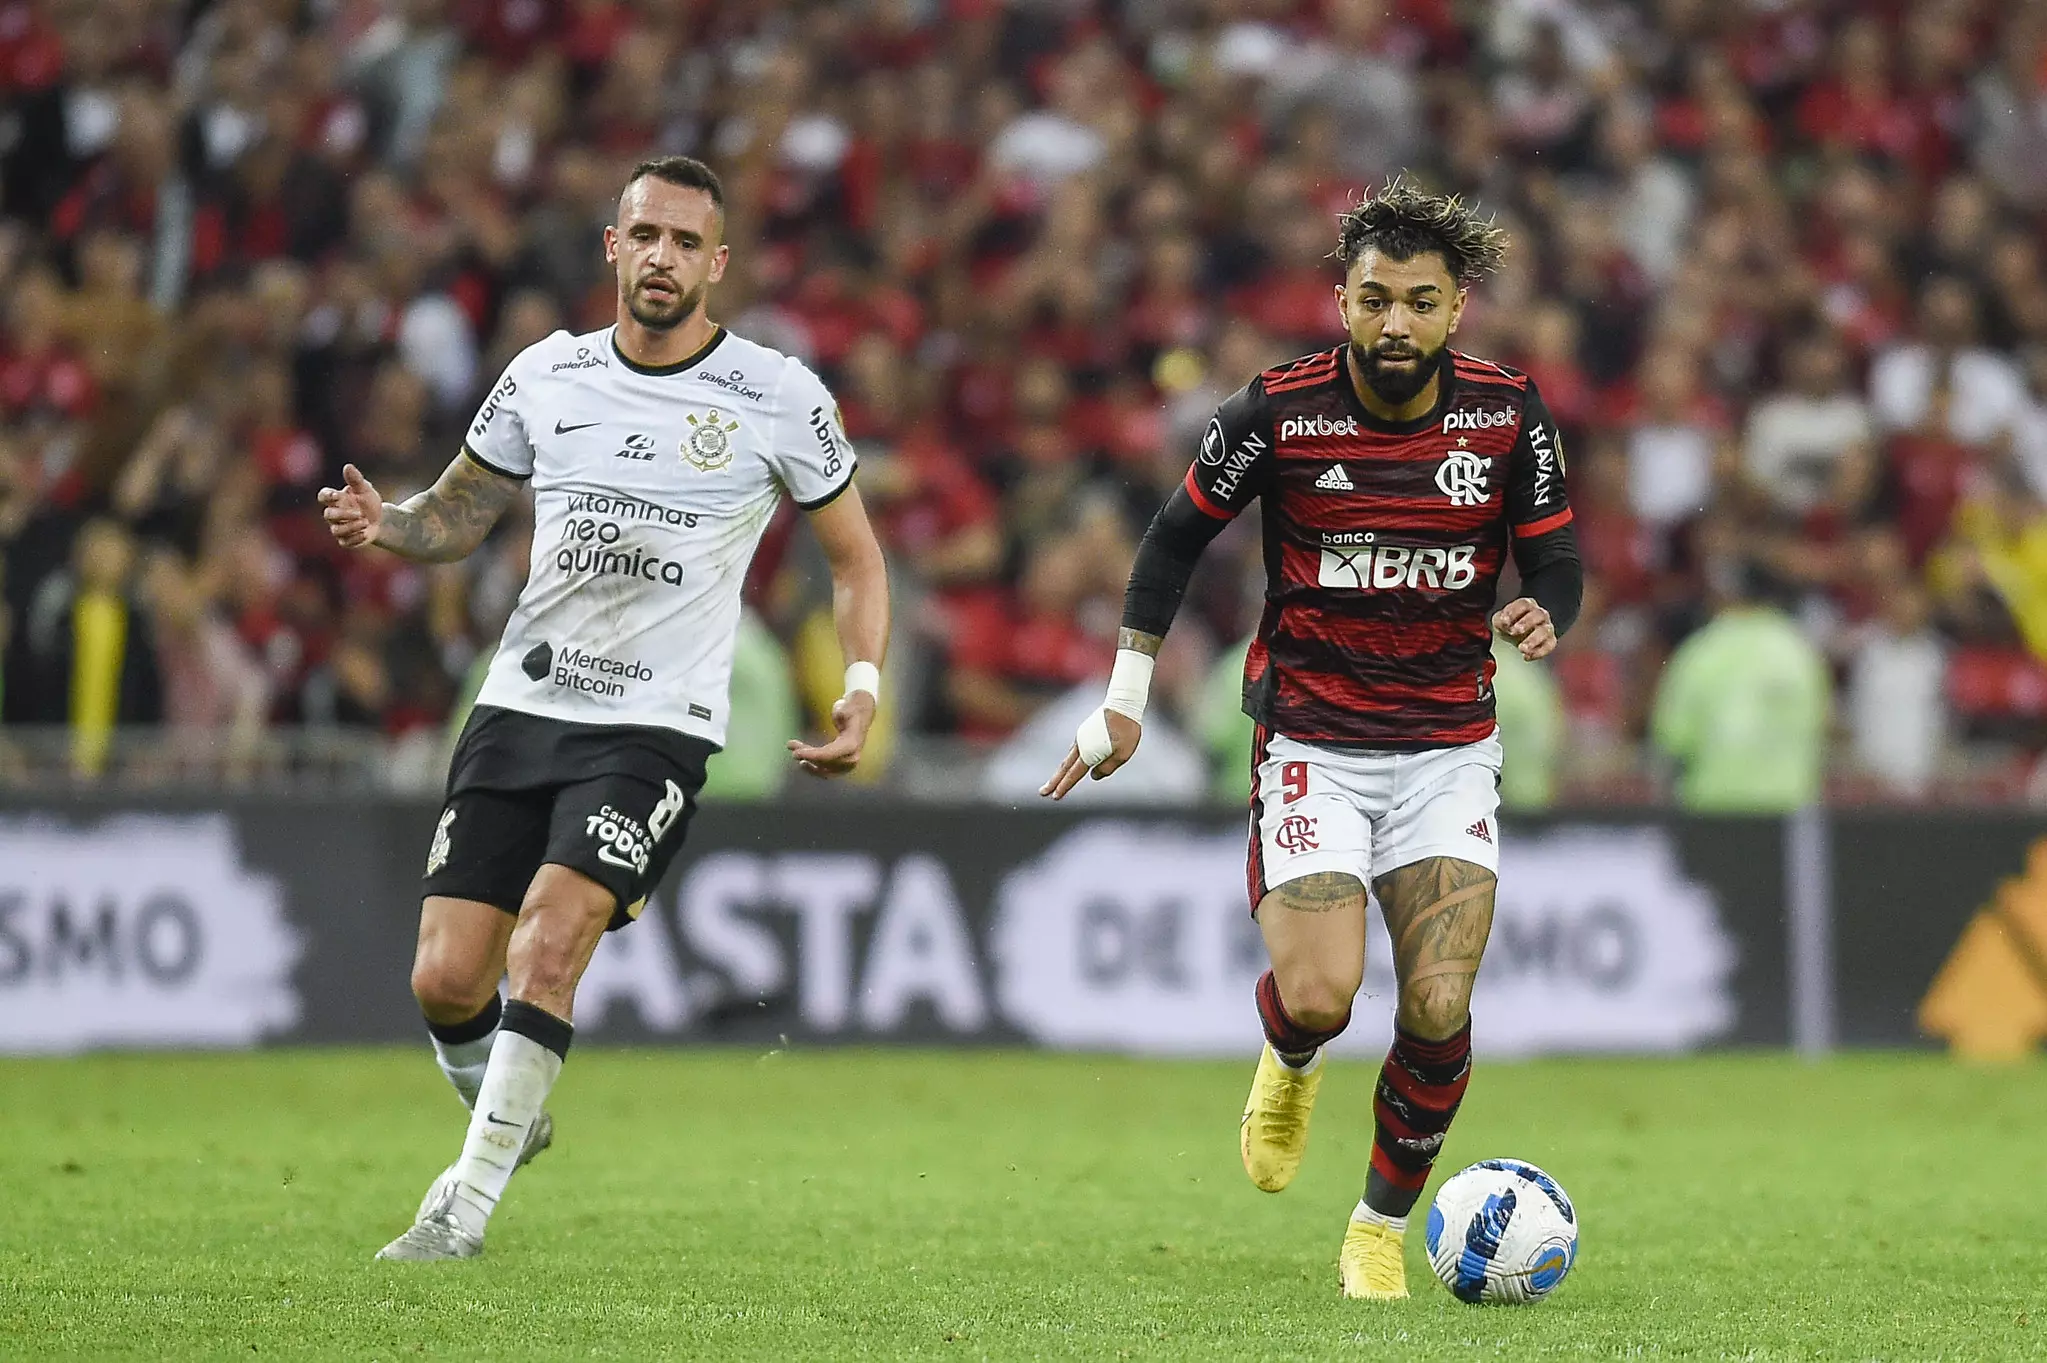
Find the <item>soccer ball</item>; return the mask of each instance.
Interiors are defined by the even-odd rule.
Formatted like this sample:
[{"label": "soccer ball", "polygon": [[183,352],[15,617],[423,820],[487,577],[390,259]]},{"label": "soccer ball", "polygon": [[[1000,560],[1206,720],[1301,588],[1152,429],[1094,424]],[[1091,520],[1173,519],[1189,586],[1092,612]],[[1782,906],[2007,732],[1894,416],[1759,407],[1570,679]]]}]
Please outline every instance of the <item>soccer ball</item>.
[{"label": "soccer ball", "polygon": [[1450,1178],[1438,1189],[1428,1215],[1424,1242],[1435,1275],[1453,1295],[1468,1303],[1529,1303],[1541,1300],[1562,1282],[1575,1260],[1579,1226],[1571,1200],[1553,1179],[1531,1164],[1511,1159],[1492,1159],[1473,1164]]}]

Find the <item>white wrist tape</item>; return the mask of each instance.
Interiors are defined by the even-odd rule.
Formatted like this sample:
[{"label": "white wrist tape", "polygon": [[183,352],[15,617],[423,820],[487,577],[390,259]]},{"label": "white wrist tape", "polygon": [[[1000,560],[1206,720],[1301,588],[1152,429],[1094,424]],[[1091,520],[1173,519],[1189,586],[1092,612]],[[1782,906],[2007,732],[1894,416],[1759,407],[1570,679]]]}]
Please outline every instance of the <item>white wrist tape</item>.
[{"label": "white wrist tape", "polygon": [[1152,656],[1129,649],[1118,649],[1103,706],[1140,723],[1146,708],[1155,662]]},{"label": "white wrist tape", "polygon": [[1113,746],[1106,723],[1106,712],[1113,711],[1141,724],[1145,710],[1155,661],[1152,656],[1123,648],[1117,654],[1104,703],[1081,723],[1076,733],[1075,746],[1085,765],[1091,769],[1110,756]]},{"label": "white wrist tape", "polygon": [[847,666],[844,675],[844,694],[849,695],[856,691],[865,691],[878,701],[879,695],[880,675],[877,665],[866,661],[857,661]]}]

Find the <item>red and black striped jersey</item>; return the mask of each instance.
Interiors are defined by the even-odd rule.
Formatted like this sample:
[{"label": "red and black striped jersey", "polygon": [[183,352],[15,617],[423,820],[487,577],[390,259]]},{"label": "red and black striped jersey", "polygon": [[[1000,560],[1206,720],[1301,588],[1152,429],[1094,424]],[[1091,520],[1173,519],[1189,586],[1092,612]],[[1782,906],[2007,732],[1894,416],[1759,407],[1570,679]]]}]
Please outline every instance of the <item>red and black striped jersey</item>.
[{"label": "red and black striped jersey", "polygon": [[1245,709],[1269,729],[1301,741],[1376,750],[1442,747],[1483,740],[1495,728],[1490,616],[1510,544],[1524,576],[1558,553],[1575,554],[1562,451],[1556,429],[1531,380],[1506,366],[1452,352],[1441,371],[1440,400],[1426,417],[1395,426],[1372,417],[1359,401],[1342,346],[1268,370],[1220,405],[1186,478],[1185,491],[1202,513],[1225,521],[1262,497],[1267,603],[1245,669]]}]

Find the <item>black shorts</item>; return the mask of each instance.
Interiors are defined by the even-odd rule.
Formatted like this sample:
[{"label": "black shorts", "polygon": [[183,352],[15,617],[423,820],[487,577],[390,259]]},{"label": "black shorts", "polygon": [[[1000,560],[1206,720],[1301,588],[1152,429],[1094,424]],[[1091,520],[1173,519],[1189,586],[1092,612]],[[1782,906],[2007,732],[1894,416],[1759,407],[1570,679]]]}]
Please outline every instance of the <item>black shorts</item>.
[{"label": "black shorts", "polygon": [[634,919],[680,848],[715,746],[703,739],[659,727],[584,725],[490,706],[476,706],[463,730],[451,760],[446,800],[427,859],[422,894],[475,900],[517,915],[536,870],[546,862],[567,866],[604,885],[616,897],[610,931]]}]

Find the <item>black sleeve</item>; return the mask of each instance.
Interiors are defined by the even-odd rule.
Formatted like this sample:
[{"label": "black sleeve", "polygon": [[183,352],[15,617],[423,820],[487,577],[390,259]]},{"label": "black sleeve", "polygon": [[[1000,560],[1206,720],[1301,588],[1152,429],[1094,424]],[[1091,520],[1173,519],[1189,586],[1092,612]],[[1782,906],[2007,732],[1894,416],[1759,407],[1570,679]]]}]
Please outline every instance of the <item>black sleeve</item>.
[{"label": "black sleeve", "polygon": [[1521,568],[1523,593],[1532,598],[1548,612],[1557,635],[1561,638],[1576,620],[1582,604],[1583,573],[1571,530],[1567,527],[1556,533],[1561,539],[1556,553],[1535,568]]},{"label": "black sleeve", "polygon": [[1582,603],[1583,576],[1567,494],[1565,461],[1561,438],[1554,421],[1531,380],[1524,403],[1521,430],[1510,456],[1507,489],[1508,520],[1516,565],[1522,578],[1524,591],[1548,611],[1560,638],[1576,619]]},{"label": "black sleeve", "polygon": [[1123,627],[1161,637],[1168,631],[1201,553],[1220,531],[1262,491],[1272,472],[1272,435],[1269,411],[1260,382],[1256,380],[1222,403],[1206,428],[1197,456],[1183,482],[1156,515],[1139,546],[1127,588]]},{"label": "black sleeve", "polygon": [[1122,624],[1124,628],[1162,637],[1168,632],[1201,554],[1227,523],[1199,510],[1185,485],[1176,489],[1149,526],[1139,546],[1128,582]]}]

